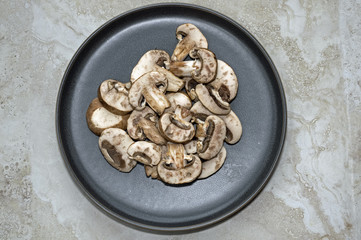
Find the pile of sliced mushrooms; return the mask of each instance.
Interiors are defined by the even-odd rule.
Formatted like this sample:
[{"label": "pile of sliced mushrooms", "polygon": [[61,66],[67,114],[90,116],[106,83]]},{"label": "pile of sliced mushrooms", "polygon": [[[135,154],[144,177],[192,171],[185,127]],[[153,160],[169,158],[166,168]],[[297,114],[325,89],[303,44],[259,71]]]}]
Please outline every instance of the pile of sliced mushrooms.
[{"label": "pile of sliced mushrooms", "polygon": [[[226,158],[226,150],[223,145],[225,140],[229,145],[238,142],[242,134],[242,125],[236,114],[231,110],[230,103],[237,95],[238,81],[233,69],[225,62],[216,58],[215,54],[208,49],[208,42],[199,29],[192,24],[187,23],[179,26],[176,31],[176,36],[179,41],[171,57],[164,50],[150,50],[143,55],[131,73],[130,82],[124,83],[111,79],[103,81],[98,89],[98,97],[91,102],[86,114],[87,123],[91,131],[99,136],[99,147],[106,160],[115,168],[122,172],[130,172],[139,163],[144,165],[146,175],[154,179],[158,179],[170,184],[183,184],[206,178],[218,171],[222,166]],[[187,56],[194,60],[185,61]]]}]

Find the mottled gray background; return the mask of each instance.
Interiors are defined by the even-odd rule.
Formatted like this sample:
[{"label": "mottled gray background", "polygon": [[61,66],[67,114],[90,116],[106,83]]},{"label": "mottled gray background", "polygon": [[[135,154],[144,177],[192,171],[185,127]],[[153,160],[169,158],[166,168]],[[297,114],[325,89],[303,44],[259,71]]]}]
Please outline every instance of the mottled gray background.
[{"label": "mottled gray background", "polygon": [[90,203],[83,195],[72,180],[66,169],[58,148],[55,130],[55,109],[57,93],[63,74],[70,59],[82,42],[97,28],[111,18],[129,9],[156,2],[143,0],[121,1],[42,1],[1,1],[0,8],[0,208],[0,239],[214,239],[361,239],[361,226],[360,209],[361,196],[361,81],[360,58],[361,50],[361,1],[331,1],[291,0],[263,1],[259,0],[201,1],[185,1],[214,9],[232,18],[247,28],[263,45],[277,66],[286,92],[288,108],[288,125],[286,143],[278,167],[264,191],[245,209],[227,221],[210,229],[192,234],[171,236],[149,234],[132,229],[109,218]]}]

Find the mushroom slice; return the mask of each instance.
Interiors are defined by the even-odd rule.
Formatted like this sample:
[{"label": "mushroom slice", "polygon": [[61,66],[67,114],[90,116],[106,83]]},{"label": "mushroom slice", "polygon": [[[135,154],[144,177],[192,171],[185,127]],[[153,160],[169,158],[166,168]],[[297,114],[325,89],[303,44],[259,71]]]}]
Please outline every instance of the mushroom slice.
[{"label": "mushroom slice", "polygon": [[217,61],[216,57],[214,53],[207,49],[201,48],[195,48],[190,51],[190,56],[196,60],[191,61],[187,61],[177,62],[173,61],[169,62],[165,62],[166,68],[175,75],[181,77],[191,77],[199,83],[208,83],[214,80],[217,72]]},{"label": "mushroom slice", "polygon": [[220,115],[224,115],[228,114],[231,110],[230,104],[227,102],[222,100],[217,91],[212,87],[208,85],[206,86],[202,84],[198,84],[196,87],[196,93],[199,100],[209,111],[215,114]]},{"label": "mushroom slice", "polygon": [[211,82],[210,85],[219,92],[220,97],[225,101],[230,102],[236,97],[238,89],[238,82],[237,77],[235,73],[231,67],[228,64],[221,60],[217,60],[217,74],[214,81]]},{"label": "mushroom slice", "polygon": [[161,147],[157,145],[154,143],[143,141],[138,141],[130,145],[127,151],[130,159],[135,160],[146,165],[154,166],[158,164],[161,159]]},{"label": "mushroom slice", "polygon": [[199,29],[194,25],[189,23],[188,23],[179,26],[176,30],[176,36],[179,41],[172,55],[171,60],[174,61],[183,61],[194,47],[202,48],[206,48],[208,47],[208,43],[206,39]]},{"label": "mushroom slice", "polygon": [[117,115],[110,112],[102,105],[98,98],[94,98],[96,99],[93,99],[88,108],[86,114],[86,118],[89,129],[96,135],[100,135],[102,131],[108,128],[112,128],[116,127],[117,128],[126,129],[127,125],[127,121],[130,115],[129,114],[121,116],[122,115]]},{"label": "mushroom slice", "polygon": [[108,128],[102,132],[99,138],[99,147],[103,155],[108,162],[112,166],[122,172],[129,172],[136,166],[137,162],[129,158],[127,152],[128,147],[133,143],[133,141],[124,130],[117,128]]},{"label": "mushroom slice", "polygon": [[174,74],[162,67],[165,61],[170,61],[170,57],[169,57],[168,53],[162,50],[150,50],[143,55],[140,59],[136,66],[133,68],[130,79],[132,83],[134,82],[143,75],[148,72],[152,71],[156,71],[165,75],[168,81],[167,91],[176,92],[183,88],[184,84],[183,80],[175,76]]},{"label": "mushroom slice", "polygon": [[168,150],[165,156],[163,156],[161,162],[157,165],[158,175],[162,181],[171,184],[180,184],[189,183],[195,180],[201,173],[202,167],[202,163],[198,156],[194,155],[187,155],[182,144],[175,144],[169,143],[167,146]]},{"label": "mushroom slice", "polygon": [[223,165],[225,161],[226,157],[226,150],[223,146],[222,148],[218,154],[213,158],[209,160],[202,162],[202,170],[201,175],[197,178],[199,179],[203,179],[208,177],[212,175],[218,171]]},{"label": "mushroom slice", "polygon": [[144,165],[145,171],[147,177],[151,177],[153,179],[157,179],[158,177],[157,166]]},{"label": "mushroom slice", "polygon": [[168,142],[163,137],[159,131],[157,126],[158,122],[158,117],[152,109],[147,106],[142,111],[135,110],[129,115],[127,130],[130,137],[135,140],[143,140],[147,138],[153,142],[160,145],[164,145]]},{"label": "mushroom slice", "polygon": [[173,113],[165,113],[160,117],[159,122],[159,127],[160,131],[165,138],[175,143],[184,143],[190,141],[193,137],[195,133],[195,130],[192,124],[193,123],[188,122],[183,119],[178,115]]},{"label": "mushroom slice", "polygon": [[179,92],[175,93],[167,93],[166,96],[171,105],[169,108],[165,109],[165,113],[170,112],[174,112],[174,111],[178,105],[179,106],[186,108],[184,109],[189,109],[192,107],[192,103],[191,99],[184,93],[182,92]]},{"label": "mushroom slice", "polygon": [[213,115],[206,117],[204,124],[200,123],[197,124],[197,132],[196,137],[198,138],[197,149],[199,157],[206,160],[210,159],[216,156],[219,152],[223,146],[223,142],[226,136],[226,127],[224,121],[220,117]]},{"label": "mushroom slice", "polygon": [[185,82],[185,89],[187,93],[191,100],[196,101],[198,101],[197,95],[195,91],[195,89],[198,84],[198,82],[191,77],[184,77],[183,79]]},{"label": "mushroom slice", "polygon": [[164,75],[157,72],[148,72],[136,80],[132,85],[129,91],[129,101],[132,106],[137,110],[141,110],[145,108],[145,103],[147,103],[154,111],[160,115],[163,113],[166,108],[170,106],[169,100],[165,97],[164,93],[167,87],[167,80]]},{"label": "mushroom slice", "polygon": [[132,111],[133,109],[132,105],[129,102],[128,95],[128,91],[130,87],[130,83],[125,84],[115,80],[109,79],[102,82],[98,89],[98,97],[100,101],[104,106],[106,108],[112,113],[120,115],[124,115]]},{"label": "mushroom slice", "polygon": [[[242,125],[239,119],[235,113],[231,110],[227,115],[217,115],[225,122],[226,126],[226,136],[225,141],[230,144],[234,144],[239,141],[242,135]],[[190,110],[193,117],[203,121],[210,115],[213,115],[212,111],[211,113],[207,108],[205,108],[201,102],[196,102],[192,107]]]}]

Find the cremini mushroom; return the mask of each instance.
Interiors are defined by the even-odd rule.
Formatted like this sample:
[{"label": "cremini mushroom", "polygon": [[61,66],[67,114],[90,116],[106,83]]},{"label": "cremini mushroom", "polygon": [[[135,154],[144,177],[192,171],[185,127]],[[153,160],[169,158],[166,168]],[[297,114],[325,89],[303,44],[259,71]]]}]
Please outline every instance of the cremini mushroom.
[{"label": "cremini mushroom", "polygon": [[[234,144],[238,142],[240,139],[242,135],[242,126],[241,122],[236,114],[231,110],[228,114],[224,115],[217,115],[225,122],[226,126],[226,136],[225,141],[230,144]],[[192,107],[190,110],[194,118],[197,118],[203,121],[205,121],[205,119],[209,116],[214,114],[211,112],[206,108],[205,108],[201,102],[196,102]]]},{"label": "cremini mushroom", "polygon": [[190,51],[192,49],[196,47],[201,48],[208,48],[208,43],[206,39],[199,29],[194,25],[189,23],[186,23],[181,25],[177,27],[176,32],[176,36],[179,41],[172,55],[171,60],[174,61],[182,61],[186,58]]},{"label": "cremini mushroom", "polygon": [[124,129],[126,129],[127,125],[127,121],[130,115],[129,114],[125,115],[117,115],[112,113],[105,108],[101,103],[98,98],[94,98],[96,99],[93,99],[88,108],[86,114],[86,118],[89,129],[96,135],[100,135],[102,131],[108,128],[112,128],[114,127]]},{"label": "cremini mushroom", "polygon": [[109,79],[102,82],[98,89],[98,97],[100,101],[104,106],[106,108],[114,114],[123,115],[127,114],[133,110],[132,106],[129,102],[128,96],[128,92],[130,87],[130,83],[125,84],[115,80]]},{"label": "cremini mushroom", "polygon": [[223,165],[225,161],[226,157],[226,151],[225,147],[222,147],[222,148],[218,154],[213,158],[209,160],[205,161],[202,162],[202,171],[198,179],[203,179],[208,177],[212,175],[218,171]]},{"label": "cremini mushroom", "polygon": [[222,100],[229,102],[230,102],[236,97],[238,89],[238,80],[236,75],[232,68],[226,63],[225,62],[221,60],[217,60],[217,74],[214,81],[213,80],[210,84],[219,94]]},{"label": "cremini mushroom", "polygon": [[223,120],[217,116],[212,115],[207,117],[204,123],[199,121],[197,125],[197,129],[196,136],[198,138],[197,147],[197,151],[200,158],[208,160],[216,156],[223,146],[223,142],[226,136],[226,128],[225,124]]},{"label": "cremini mushroom", "polygon": [[193,140],[189,142],[185,144],[184,145],[185,151],[189,154],[197,154],[197,140]]},{"label": "cremini mushroom", "polygon": [[185,89],[190,99],[194,101],[198,101],[198,99],[197,95],[195,91],[195,89],[198,84],[198,82],[191,77],[184,77],[183,79],[185,82]]},{"label": "cremini mushroom", "polygon": [[162,181],[171,184],[180,184],[189,183],[195,180],[201,174],[202,166],[201,161],[198,156],[194,155],[187,155],[182,144],[176,144],[168,143],[168,149],[167,153],[163,156],[160,162],[157,167],[158,175]]},{"label": "cremini mushroom", "polygon": [[193,61],[172,61],[168,62],[168,61],[164,62],[167,69],[175,75],[181,77],[191,77],[199,83],[208,83],[214,80],[217,73],[217,61],[216,57],[214,53],[207,49],[201,48],[193,48],[189,53],[190,57],[194,59]]},{"label": "cremini mushroom", "polygon": [[144,165],[145,172],[147,177],[151,177],[153,179],[157,179],[158,177],[157,166]]},{"label": "cremini mushroom", "polygon": [[184,108],[189,109],[192,107],[192,102],[188,95],[182,92],[178,92],[176,93],[167,93],[166,96],[171,105],[169,108],[165,109],[165,113],[170,112],[174,112],[174,111],[178,105],[179,106],[184,107]]},{"label": "cremini mushroom", "polygon": [[158,164],[161,159],[161,147],[154,143],[145,141],[137,141],[130,145],[127,151],[130,159],[135,160],[145,165],[147,165],[154,166]]},{"label": "cremini mushroom", "polygon": [[164,74],[168,81],[167,91],[176,92],[183,88],[184,84],[183,80],[177,77],[172,73],[163,67],[165,61],[170,61],[170,57],[169,57],[168,53],[162,50],[150,50],[143,55],[140,59],[135,67],[133,68],[130,79],[133,84],[136,80],[140,77],[146,73],[152,71],[156,71],[160,73]]},{"label": "cremini mushroom", "polygon": [[192,123],[188,122],[191,120],[190,110],[178,106],[174,112],[175,113],[165,113],[160,117],[159,122],[159,127],[160,131],[165,138],[175,143],[185,143],[191,140],[195,134],[195,130]]},{"label": "cremini mushroom", "polygon": [[157,126],[158,122],[158,116],[150,107],[146,106],[143,110],[137,111],[139,110],[134,110],[130,115],[127,122],[127,131],[130,137],[135,140],[145,140],[146,137],[153,142],[160,145],[164,145],[168,142],[163,137],[159,131]]},{"label": "cremini mushroom", "polygon": [[200,102],[210,111],[215,114],[220,115],[224,115],[228,114],[231,110],[231,108],[229,102],[223,100],[220,96],[217,90],[212,87],[212,86],[208,85],[198,84],[196,87],[195,91]]},{"label": "cremini mushroom", "polygon": [[133,143],[133,141],[124,130],[117,128],[108,128],[102,132],[99,138],[99,147],[103,155],[108,162],[112,166],[122,172],[129,172],[136,166],[137,162],[129,158],[127,151],[128,147]]},{"label": "cremini mushroom", "polygon": [[160,115],[163,113],[166,108],[170,106],[170,104],[164,93],[167,87],[167,81],[166,77],[162,74],[157,72],[148,72],[140,77],[134,82],[133,82],[128,95],[130,104],[137,110],[141,110],[145,108],[146,103],[157,113]]}]

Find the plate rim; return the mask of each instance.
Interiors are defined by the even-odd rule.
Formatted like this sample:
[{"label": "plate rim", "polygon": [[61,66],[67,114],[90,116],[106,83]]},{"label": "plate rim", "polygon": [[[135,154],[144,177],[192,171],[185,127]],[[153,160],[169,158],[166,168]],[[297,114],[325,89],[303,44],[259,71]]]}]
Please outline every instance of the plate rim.
[{"label": "plate rim", "polygon": [[[281,78],[274,63],[268,53],[254,35],[239,23],[224,14],[212,9],[195,4],[183,3],[157,3],[155,4],[149,4],[128,10],[116,16],[105,22],[90,34],[82,43],[78,48],[68,63],[61,80],[56,100],[55,118],[56,132],[58,143],[58,147],[64,162],[68,171],[75,182],[77,187],[81,189],[81,193],[95,206],[102,211],[108,216],[117,221],[119,221],[125,225],[143,231],[164,234],[178,234],[199,231],[213,226],[223,222],[242,210],[254,200],[266,186],[273,174],[279,162],[284,145],[287,129],[287,105],[286,98]],[[282,117],[282,127],[279,145],[273,161],[272,166],[266,176],[258,187],[243,203],[219,217],[196,224],[178,227],[163,227],[151,225],[134,221],[118,214],[109,209],[105,206],[88,191],[76,174],[70,163],[69,159],[64,148],[60,126],[60,111],[61,99],[64,88],[65,82],[72,68],[83,49],[95,36],[109,25],[128,15],[133,14],[139,11],[149,10],[153,8],[164,8],[167,7],[183,7],[193,9],[207,13],[223,19],[242,31],[256,46],[261,52],[267,62],[268,62],[277,83],[278,91],[282,105],[283,116]]]}]

